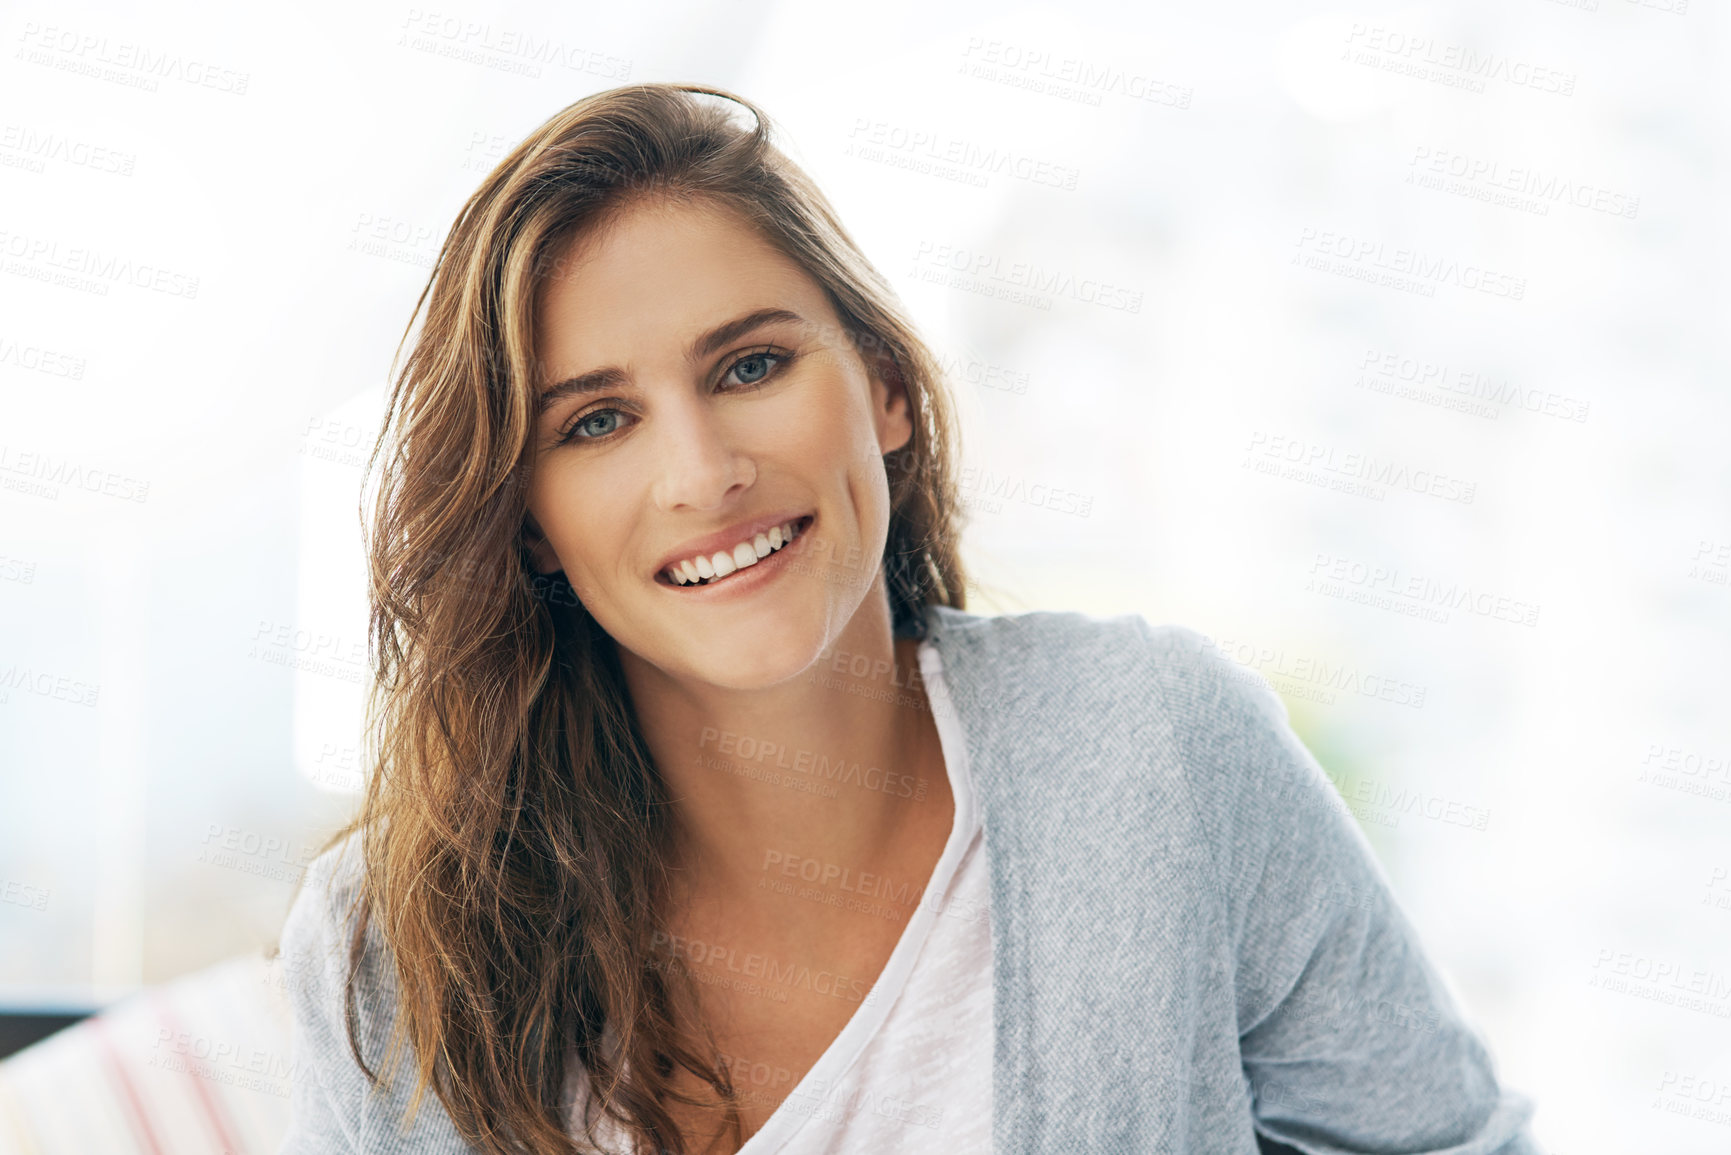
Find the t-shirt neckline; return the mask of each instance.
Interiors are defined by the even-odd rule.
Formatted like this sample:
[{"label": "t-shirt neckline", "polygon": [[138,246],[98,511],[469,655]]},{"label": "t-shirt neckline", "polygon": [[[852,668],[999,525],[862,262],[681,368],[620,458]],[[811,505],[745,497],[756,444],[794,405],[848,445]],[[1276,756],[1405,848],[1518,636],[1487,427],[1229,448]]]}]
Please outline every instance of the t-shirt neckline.
[{"label": "t-shirt neckline", "polygon": [[793,1139],[815,1111],[822,1109],[829,1095],[880,1031],[890,1010],[906,986],[914,964],[938,916],[937,900],[949,889],[977,825],[976,801],[962,728],[949,695],[939,652],[930,637],[920,641],[917,651],[922,680],[936,722],[945,769],[955,806],[952,828],[917,907],[868,995],[822,1055],[759,1129],[747,1139],[735,1155],[771,1155]]}]

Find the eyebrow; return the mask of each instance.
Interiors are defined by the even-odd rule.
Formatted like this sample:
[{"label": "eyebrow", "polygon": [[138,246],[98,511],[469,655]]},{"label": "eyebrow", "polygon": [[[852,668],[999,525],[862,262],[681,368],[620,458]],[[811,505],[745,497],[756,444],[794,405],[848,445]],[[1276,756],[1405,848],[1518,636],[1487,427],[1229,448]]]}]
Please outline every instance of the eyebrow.
[{"label": "eyebrow", "polygon": [[[803,317],[787,309],[773,307],[756,310],[719,325],[696,337],[686,351],[687,362],[695,362],[704,359],[725,345],[765,325],[786,322],[805,324]],[[566,378],[543,390],[536,399],[535,413],[538,417],[558,401],[571,396],[587,395],[620,386],[629,380],[628,373],[617,367],[605,367]]]}]

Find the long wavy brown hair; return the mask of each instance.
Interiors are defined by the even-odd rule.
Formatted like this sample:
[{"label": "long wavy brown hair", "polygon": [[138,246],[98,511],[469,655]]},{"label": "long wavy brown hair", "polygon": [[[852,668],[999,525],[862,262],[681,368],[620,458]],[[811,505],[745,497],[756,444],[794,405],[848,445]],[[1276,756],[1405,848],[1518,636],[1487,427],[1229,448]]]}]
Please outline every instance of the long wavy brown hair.
[{"label": "long wavy brown hair", "polygon": [[[533,461],[534,394],[541,386],[531,325],[537,290],[578,235],[645,193],[732,208],[824,288],[856,350],[908,394],[915,432],[906,446],[884,456],[892,503],[883,567],[897,637],[923,637],[928,603],[965,608],[952,407],[939,362],[919,338],[888,282],[867,261],[811,179],[771,142],[771,123],[756,106],[719,88],[647,83],[603,91],[568,106],[523,140],[471,195],[450,231],[402,338],[426,315],[396,376],[367,477],[377,474],[368,539],[373,686],[367,716],[368,785],[356,816],[326,847],[359,833],[364,863],[349,958],[357,966],[373,918],[389,947],[399,992],[386,1075],[409,1045],[415,1067],[411,1114],[431,1087],[463,1137],[487,1153],[570,1153],[594,1148],[597,1109],[617,1122],[640,1151],[686,1152],[670,1103],[720,1109],[737,1146],[744,1139],[737,1098],[712,1036],[698,1017],[690,974],[652,946],[668,893],[669,801],[639,729],[614,646],[562,579],[536,574],[525,539],[525,486]],[[581,1147],[570,1131],[567,1082],[573,1058],[590,1080]],[[351,1050],[368,1079],[379,1082],[356,1037],[353,976],[344,994]],[[715,1097],[693,1099],[673,1085],[682,1069]]]}]

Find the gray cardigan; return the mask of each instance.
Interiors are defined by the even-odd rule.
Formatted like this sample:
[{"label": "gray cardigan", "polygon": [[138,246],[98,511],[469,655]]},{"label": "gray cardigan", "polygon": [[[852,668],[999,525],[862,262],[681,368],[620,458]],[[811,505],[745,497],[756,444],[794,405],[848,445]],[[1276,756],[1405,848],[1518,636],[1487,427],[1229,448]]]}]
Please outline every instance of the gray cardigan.
[{"label": "gray cardigan", "polygon": [[[1312,1155],[1348,1152],[1539,1155],[1526,1127],[1534,1106],[1524,1094],[1500,1087],[1490,1057],[1426,955],[1369,846],[1331,783],[1289,727],[1284,706],[1263,681],[1227,660],[1186,627],[1149,625],[1142,617],[1041,611],[992,617],[932,606],[926,616],[979,785],[990,873],[995,1021],[993,1135],[996,1152],[1258,1154],[1271,1139]],[[394,1134],[408,1090],[370,1088],[347,1050],[342,1011],[344,905],[354,892],[354,855],[345,848],[314,861],[280,938],[293,1015],[295,1066],[288,1152],[469,1153],[430,1091],[406,1134]],[[360,1018],[368,1061],[375,1064],[391,1019],[393,982],[375,929],[361,972]]]}]

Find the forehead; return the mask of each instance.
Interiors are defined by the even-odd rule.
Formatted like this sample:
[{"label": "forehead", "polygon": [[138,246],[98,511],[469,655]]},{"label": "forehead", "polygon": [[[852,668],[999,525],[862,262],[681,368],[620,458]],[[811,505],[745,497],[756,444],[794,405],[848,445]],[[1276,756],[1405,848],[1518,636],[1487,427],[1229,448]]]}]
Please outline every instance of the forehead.
[{"label": "forehead", "polygon": [[756,307],[784,307],[814,321],[833,318],[825,293],[815,280],[735,211],[708,201],[684,202],[658,198],[629,203],[566,244],[537,288],[534,329],[537,357],[553,375],[584,371],[596,366],[678,354],[691,335]]}]

